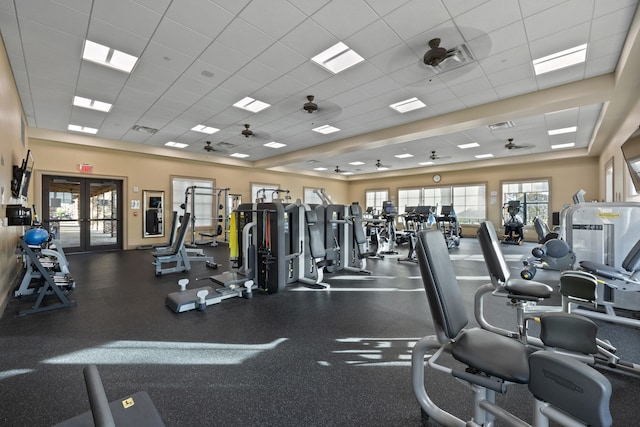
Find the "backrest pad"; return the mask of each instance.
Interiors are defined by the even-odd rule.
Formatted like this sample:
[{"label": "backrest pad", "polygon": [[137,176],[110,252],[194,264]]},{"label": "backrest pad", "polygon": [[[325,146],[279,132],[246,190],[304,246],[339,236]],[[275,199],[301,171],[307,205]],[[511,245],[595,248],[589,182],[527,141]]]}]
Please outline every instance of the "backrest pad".
[{"label": "backrest pad", "polygon": [[422,230],[417,235],[417,241],[416,254],[434,323],[439,337],[443,334],[447,339],[454,339],[468,323],[468,319],[447,246],[442,232],[435,230]]},{"label": "backrest pad", "polygon": [[477,231],[477,235],[486,264],[495,286],[502,285],[510,278],[510,272],[499,246],[499,243],[495,229],[493,225],[490,221],[483,221]]}]

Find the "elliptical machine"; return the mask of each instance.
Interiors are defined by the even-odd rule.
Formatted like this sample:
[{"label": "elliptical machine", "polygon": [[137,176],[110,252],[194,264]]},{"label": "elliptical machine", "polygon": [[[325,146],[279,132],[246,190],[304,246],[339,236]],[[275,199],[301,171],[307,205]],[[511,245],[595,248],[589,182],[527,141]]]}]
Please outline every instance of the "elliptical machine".
[{"label": "elliptical machine", "polygon": [[504,205],[504,208],[509,217],[505,219],[504,227],[505,227],[504,237],[500,243],[506,244],[521,245],[524,238],[524,223],[519,215],[521,206],[520,201],[516,200],[517,201],[510,201]]}]

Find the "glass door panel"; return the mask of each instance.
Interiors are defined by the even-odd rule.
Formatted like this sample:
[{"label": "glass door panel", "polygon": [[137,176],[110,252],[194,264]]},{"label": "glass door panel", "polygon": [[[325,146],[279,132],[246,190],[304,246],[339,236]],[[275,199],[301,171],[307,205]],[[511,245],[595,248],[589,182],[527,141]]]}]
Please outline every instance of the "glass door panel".
[{"label": "glass door panel", "polygon": [[43,180],[43,226],[49,230],[54,239],[58,240],[66,252],[83,252],[122,248],[122,181],[92,178],[51,176],[44,175]]}]

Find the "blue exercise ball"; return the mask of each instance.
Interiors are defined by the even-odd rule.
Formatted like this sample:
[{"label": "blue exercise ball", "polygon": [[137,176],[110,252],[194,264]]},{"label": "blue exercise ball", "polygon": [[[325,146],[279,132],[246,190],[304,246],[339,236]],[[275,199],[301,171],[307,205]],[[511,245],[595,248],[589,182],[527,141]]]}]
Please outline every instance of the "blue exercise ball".
[{"label": "blue exercise ball", "polygon": [[40,245],[48,240],[49,234],[45,229],[41,228],[36,228],[28,230],[23,237],[27,244],[32,245]]}]

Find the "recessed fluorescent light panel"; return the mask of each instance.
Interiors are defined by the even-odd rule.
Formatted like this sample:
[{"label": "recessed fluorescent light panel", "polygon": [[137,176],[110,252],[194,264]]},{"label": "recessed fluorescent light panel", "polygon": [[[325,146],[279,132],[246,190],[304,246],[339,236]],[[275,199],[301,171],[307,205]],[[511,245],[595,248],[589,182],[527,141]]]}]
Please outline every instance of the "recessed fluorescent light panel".
[{"label": "recessed fluorescent light panel", "polygon": [[463,149],[473,148],[478,147],[481,145],[476,142],[471,142],[473,143],[470,143],[458,145],[458,148]]},{"label": "recessed fluorescent light panel", "polygon": [[104,112],[109,112],[112,107],[112,104],[98,101],[78,96],[74,96],[73,105],[80,107],[99,111]]},{"label": "recessed fluorescent light panel", "polygon": [[273,141],[268,143],[263,144],[264,146],[277,149],[280,148],[284,147],[287,145],[282,143],[281,143]]},{"label": "recessed fluorescent light panel", "polygon": [[91,134],[97,134],[98,130],[98,129],[88,127],[84,126],[69,124],[68,126],[68,130],[73,131]]},{"label": "recessed fluorescent light panel", "polygon": [[549,136],[562,134],[576,132],[578,127],[574,126],[572,127],[562,128],[558,129],[548,130],[548,134]]},{"label": "recessed fluorescent light panel", "polygon": [[201,124],[196,126],[195,126],[190,130],[208,134],[213,134],[219,131],[219,129],[212,127],[206,126]]},{"label": "recessed fluorescent light panel", "polygon": [[329,169],[325,167],[315,167],[317,168],[313,168],[313,170],[318,171],[325,171]]},{"label": "recessed fluorescent light panel", "polygon": [[404,153],[404,154],[395,155],[394,157],[401,159],[405,158],[409,158],[413,157],[413,155],[408,153]]},{"label": "recessed fluorescent light panel", "polygon": [[571,148],[575,146],[575,143],[573,142],[571,143],[565,143],[561,144],[551,145],[551,149],[558,149]]},{"label": "recessed fluorescent light panel", "polygon": [[250,97],[246,97],[241,100],[233,104],[234,107],[240,108],[251,112],[256,113],[265,109],[271,105],[264,102],[254,99]]},{"label": "recessed fluorescent light panel", "polygon": [[352,175],[355,173],[347,171],[345,172],[341,172],[342,175]]},{"label": "recessed fluorescent light panel", "polygon": [[493,154],[479,154],[481,155],[476,155],[475,158],[479,159],[483,159],[490,158],[494,157]]},{"label": "recessed fluorescent light panel", "polygon": [[239,158],[245,158],[250,156],[248,154],[238,153],[234,153],[229,156]]},{"label": "recessed fluorescent light panel", "polygon": [[363,61],[365,59],[362,57],[343,43],[340,42],[312,58],[312,61],[316,63],[331,72],[336,74],[346,69]]},{"label": "recessed fluorescent light panel", "polygon": [[567,67],[584,62],[586,59],[586,52],[587,44],[581,45],[565,50],[537,59],[533,60],[533,64],[536,75],[539,75]]},{"label": "recessed fluorescent light panel", "polygon": [[419,165],[424,166],[432,165],[435,163],[432,161],[428,161],[426,162],[420,162]]},{"label": "recessed fluorescent light panel", "polygon": [[83,59],[125,72],[130,73],[139,58],[125,53],[91,41],[86,39],[82,55]]},{"label": "recessed fluorescent light panel", "polygon": [[355,161],[353,162],[349,162],[350,165],[357,166],[364,165],[365,163],[361,161]]},{"label": "recessed fluorescent light panel", "polygon": [[426,107],[426,104],[425,104],[417,98],[415,97],[397,103],[391,104],[390,107],[400,113],[404,113],[418,109]]},{"label": "recessed fluorescent light panel", "polygon": [[340,131],[340,129],[334,127],[329,125],[324,125],[319,127],[312,129],[314,131],[323,134],[328,134]]},{"label": "recessed fluorescent light panel", "polygon": [[188,146],[188,145],[189,144],[170,141],[164,144],[166,146],[178,148],[184,148]]}]

